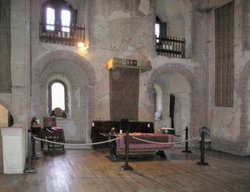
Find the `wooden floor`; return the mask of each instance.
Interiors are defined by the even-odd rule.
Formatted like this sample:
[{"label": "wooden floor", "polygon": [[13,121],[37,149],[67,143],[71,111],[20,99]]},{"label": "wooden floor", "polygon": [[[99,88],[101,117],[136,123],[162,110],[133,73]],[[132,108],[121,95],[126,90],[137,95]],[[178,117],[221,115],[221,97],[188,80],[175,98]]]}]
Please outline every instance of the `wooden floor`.
[{"label": "wooden floor", "polygon": [[31,161],[36,169],[36,173],[29,173],[17,175],[0,175],[0,192],[166,192],[250,192],[250,157],[239,157],[212,151],[206,151],[205,158],[205,162],[209,162],[209,166],[201,166],[196,164],[200,159],[199,151],[194,151],[190,154],[183,153],[180,149],[168,150],[168,160],[138,161],[128,163],[134,169],[131,171],[125,171],[120,168],[126,163],[122,162],[112,162],[107,157],[109,151],[77,150],[68,150],[63,154],[44,156],[35,161]]}]

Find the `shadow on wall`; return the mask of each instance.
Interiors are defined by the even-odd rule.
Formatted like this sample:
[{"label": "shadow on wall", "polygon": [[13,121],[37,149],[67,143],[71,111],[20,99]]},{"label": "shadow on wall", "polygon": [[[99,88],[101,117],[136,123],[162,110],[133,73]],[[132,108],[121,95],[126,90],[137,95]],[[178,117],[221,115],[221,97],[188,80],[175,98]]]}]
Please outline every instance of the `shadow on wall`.
[{"label": "shadow on wall", "polygon": [[0,128],[12,127],[11,126],[13,125],[14,121],[12,114],[8,111],[9,110],[4,107],[5,106],[0,105]]}]

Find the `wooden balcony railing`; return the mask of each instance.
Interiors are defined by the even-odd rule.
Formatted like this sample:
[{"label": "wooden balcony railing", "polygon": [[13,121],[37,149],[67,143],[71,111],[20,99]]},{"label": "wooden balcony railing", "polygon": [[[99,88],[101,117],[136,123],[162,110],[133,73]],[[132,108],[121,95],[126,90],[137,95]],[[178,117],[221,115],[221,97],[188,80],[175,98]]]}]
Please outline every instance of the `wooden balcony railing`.
[{"label": "wooden balcony railing", "polygon": [[[46,25],[48,28],[48,25],[43,24],[45,23],[40,23],[40,40],[43,42],[58,44],[68,45],[73,46],[77,45],[78,42],[85,42],[85,28],[79,25],[71,26],[54,25],[50,25],[49,27],[55,30],[46,30]],[[63,28],[64,30],[61,29]]]},{"label": "wooden balcony railing", "polygon": [[173,58],[185,58],[185,38],[171,37],[167,37],[165,38],[156,38],[156,49],[157,55],[167,56]]}]

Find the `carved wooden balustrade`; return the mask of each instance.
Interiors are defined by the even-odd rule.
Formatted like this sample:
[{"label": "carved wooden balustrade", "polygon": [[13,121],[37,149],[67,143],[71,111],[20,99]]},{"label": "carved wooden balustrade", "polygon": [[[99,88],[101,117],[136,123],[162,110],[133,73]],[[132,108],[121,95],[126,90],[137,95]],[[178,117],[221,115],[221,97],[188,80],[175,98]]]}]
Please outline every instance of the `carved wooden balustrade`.
[{"label": "carved wooden balustrade", "polygon": [[165,38],[156,38],[156,49],[157,55],[167,56],[173,58],[185,58],[185,38],[173,37],[169,36]]},{"label": "carved wooden balustrade", "polygon": [[[81,26],[77,24],[73,26],[52,25],[45,24],[41,22],[40,25],[40,40],[43,42],[59,44],[74,46],[77,45],[78,42],[84,42],[85,38],[85,30],[84,26]],[[50,28],[50,30],[46,30],[46,28]]]}]

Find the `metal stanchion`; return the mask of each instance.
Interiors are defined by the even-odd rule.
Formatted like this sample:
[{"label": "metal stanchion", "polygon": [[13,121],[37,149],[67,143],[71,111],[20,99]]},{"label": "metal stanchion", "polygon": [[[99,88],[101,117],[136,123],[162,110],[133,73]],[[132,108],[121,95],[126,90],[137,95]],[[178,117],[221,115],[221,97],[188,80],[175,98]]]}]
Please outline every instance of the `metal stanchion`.
[{"label": "metal stanchion", "polygon": [[201,158],[199,162],[196,163],[199,165],[208,165],[207,161],[206,163],[205,160],[205,154],[204,156],[205,150],[205,133],[206,132],[202,131],[201,136],[200,146]]},{"label": "metal stanchion", "polygon": [[[36,154],[35,155],[36,147],[35,147],[35,139],[33,137],[31,132],[31,143],[32,143],[32,159],[35,159],[36,158]],[[32,131],[31,131],[32,132]]]},{"label": "metal stanchion", "polygon": [[36,169],[31,167],[31,162],[32,164],[31,160],[32,162],[31,158],[31,154],[32,150],[31,152],[30,141],[31,141],[33,136],[31,134],[31,130],[28,130],[28,134],[29,132],[28,137],[28,168],[27,166],[24,170],[24,173],[36,173]]},{"label": "metal stanchion", "polygon": [[189,133],[188,128],[187,126],[185,129],[185,141],[186,139],[185,144],[185,150],[183,150],[183,152],[188,153],[192,153],[190,149],[189,151],[188,141],[189,137],[188,139],[188,131]]},{"label": "metal stanchion", "polygon": [[37,160],[38,158],[36,155],[36,148],[35,144],[36,145],[34,137],[33,139],[33,134],[31,132],[31,136],[32,150],[32,160]]},{"label": "metal stanchion", "polygon": [[130,131],[126,130],[125,143],[125,165],[120,168],[123,170],[133,170],[133,168],[129,166],[128,162],[129,162],[128,154],[129,152],[129,132]]},{"label": "metal stanchion", "polygon": [[122,130],[126,130],[125,143],[125,165],[120,168],[123,170],[132,170],[133,168],[128,165],[129,159],[128,154],[129,156],[129,124],[128,119],[121,119],[121,128]]}]

